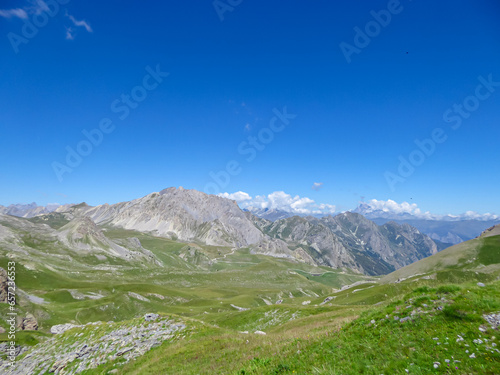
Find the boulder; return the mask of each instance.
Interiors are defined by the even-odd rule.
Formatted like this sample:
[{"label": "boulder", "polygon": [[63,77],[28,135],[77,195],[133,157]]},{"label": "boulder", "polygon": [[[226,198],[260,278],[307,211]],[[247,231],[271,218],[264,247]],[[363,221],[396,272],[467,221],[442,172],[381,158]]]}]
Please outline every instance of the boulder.
[{"label": "boulder", "polygon": [[69,323],[65,323],[67,324],[61,324],[52,326],[50,330],[51,333],[54,334],[59,334],[63,333],[68,330],[77,327],[81,327],[83,326],[76,325]]},{"label": "boulder", "polygon": [[158,319],[159,315],[157,314],[151,313],[149,313],[145,315],[144,318],[147,321],[156,321]]},{"label": "boulder", "polygon": [[7,273],[4,269],[0,267],[0,303],[7,303],[8,291],[8,277]]},{"label": "boulder", "polygon": [[35,316],[30,313],[26,313],[26,317],[19,319],[18,323],[17,325],[20,330],[29,330],[33,331],[34,330],[38,330],[38,323],[35,317]]}]

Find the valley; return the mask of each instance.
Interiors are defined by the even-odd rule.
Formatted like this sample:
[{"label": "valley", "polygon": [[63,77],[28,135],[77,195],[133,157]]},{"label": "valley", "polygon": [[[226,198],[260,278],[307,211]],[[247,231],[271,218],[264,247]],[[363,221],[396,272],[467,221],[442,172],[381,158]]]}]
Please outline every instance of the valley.
[{"label": "valley", "polygon": [[[154,193],[138,200],[111,206],[90,207],[83,204],[28,218],[0,215],[0,267],[6,270],[8,261],[16,263],[17,313],[19,321],[34,316],[37,330],[17,330],[16,345],[20,352],[13,367],[9,366],[5,349],[0,369],[9,374],[40,374],[50,371],[62,374],[152,373],[165,374],[236,373],[245,374],[282,373],[399,373],[412,365],[410,373],[427,374],[439,362],[438,373],[446,368],[446,350],[438,355],[424,350],[436,335],[444,344],[445,336],[454,342],[454,357],[463,373],[481,370],[493,374],[500,362],[495,328],[488,328],[482,315],[500,312],[500,234],[495,226],[477,238],[437,252],[436,243],[413,227],[391,223],[379,226],[359,214],[349,213],[323,218],[293,217],[270,221],[243,212],[231,201],[197,192],[174,189],[165,194]],[[472,358],[457,347],[456,336],[472,340],[480,339],[477,333],[490,341]],[[7,330],[9,305],[0,302],[0,326]],[[389,362],[370,357],[382,344]],[[397,347],[398,336],[407,337],[408,345]],[[66,331],[54,334],[56,327],[72,323]],[[43,349],[46,344],[59,349],[51,353]],[[6,332],[0,334],[0,341],[9,342]],[[152,321],[145,320],[149,314],[160,314]],[[358,352],[361,346],[365,352],[363,359]]]}]

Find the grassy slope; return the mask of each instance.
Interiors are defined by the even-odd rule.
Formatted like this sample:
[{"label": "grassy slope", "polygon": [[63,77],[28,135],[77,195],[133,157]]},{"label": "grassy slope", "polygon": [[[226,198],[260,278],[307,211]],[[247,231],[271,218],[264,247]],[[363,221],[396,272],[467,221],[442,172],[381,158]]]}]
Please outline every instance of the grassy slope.
[{"label": "grassy slope", "polygon": [[[414,374],[443,373],[472,373],[493,374],[500,366],[498,354],[485,351],[483,345],[476,353],[477,358],[469,358],[464,345],[475,346],[472,340],[477,338],[482,312],[500,311],[499,281],[492,281],[499,275],[500,251],[500,236],[481,238],[453,247],[385,277],[382,283],[368,277],[252,254],[247,250],[232,251],[226,248],[200,246],[205,255],[214,260],[213,264],[200,267],[186,262],[178,256],[186,244],[159,238],[136,232],[107,228],[106,235],[114,240],[136,237],[163,262],[163,266],[148,264],[130,264],[117,259],[109,259],[108,264],[114,267],[112,272],[90,266],[92,257],[87,254],[74,254],[70,262],[56,256],[51,259],[51,265],[32,259],[17,258],[17,286],[32,295],[44,298],[45,304],[34,304],[22,298],[19,311],[32,311],[39,318],[42,331],[53,325],[68,322],[85,323],[90,321],[125,320],[135,318],[147,312],[162,312],[202,322],[200,329],[182,341],[157,348],[134,362],[123,366],[123,373],[174,374],[230,373],[261,374],[271,373],[380,374],[404,373],[405,369]],[[418,314],[413,321],[401,323],[394,320],[395,315],[402,317],[421,307],[425,313]],[[43,334],[21,333],[21,342],[33,344],[43,339]],[[84,294],[99,293],[103,298],[78,300],[71,295],[70,289]],[[88,373],[95,374],[107,373],[112,364]],[[342,285],[358,281],[365,282],[347,289],[339,290]],[[477,281],[491,282],[487,288],[474,287]],[[461,288],[439,286],[451,282],[463,284]],[[453,366],[448,369],[445,359],[462,361]],[[434,274],[431,278],[411,277],[416,273]],[[266,337],[252,334],[257,329],[267,331]],[[149,301],[141,301],[128,292],[146,297]],[[230,304],[250,309],[241,313]],[[491,340],[495,333],[487,332],[482,336]],[[0,266],[4,266],[8,258],[0,256]],[[436,360],[442,365],[436,371],[432,366]],[[37,266],[35,270],[24,267],[24,263]],[[464,342],[455,342],[458,334],[464,337]],[[280,298],[281,304],[267,305],[265,301],[275,303]],[[323,305],[325,297],[333,298]],[[424,310],[423,303],[431,307]],[[444,310],[434,310],[440,305]],[[248,329],[249,334],[239,333]]]},{"label": "grassy slope", "polygon": [[[486,287],[476,287],[476,281],[489,281],[498,276],[495,268],[500,261],[500,240],[498,236],[472,241],[421,261],[400,273],[388,275],[382,283],[367,283],[330,294],[334,299],[325,305],[305,307],[297,319],[286,321],[267,330],[267,336],[238,333],[251,322],[259,321],[266,312],[289,310],[287,305],[251,311],[219,316],[219,323],[223,323],[224,328],[208,328],[190,340],[165,350],[161,347],[123,368],[125,374],[202,374],[219,373],[262,374],[294,373],[305,374],[390,374],[403,373],[418,374],[441,373],[474,374],[498,374],[500,367],[499,343],[500,333],[486,326],[481,314],[500,311],[500,281],[493,281]],[[411,277],[415,273],[434,272],[437,268],[436,276],[431,278]],[[446,285],[450,280],[460,281],[461,285]],[[401,323],[395,318],[411,317],[409,321]],[[313,300],[311,304],[318,304],[324,296]],[[106,373],[106,369],[99,369],[94,373]],[[395,283],[400,277],[407,277],[404,281]],[[487,331],[481,332],[479,326]]]},{"label": "grassy slope", "polygon": [[[497,374],[500,367],[500,356],[496,350],[500,341],[499,333],[486,326],[480,314],[500,310],[500,282],[495,282],[487,287],[463,286],[419,287],[400,299],[384,305],[368,309],[338,307],[284,325],[268,332],[266,336],[240,333],[236,331],[211,327],[205,327],[186,340],[172,345],[159,347],[132,363],[125,365],[120,372],[126,374],[272,374],[287,373],[294,374],[400,374],[407,373],[414,374]],[[104,374],[113,367],[109,365],[92,371],[88,374]],[[412,311],[417,311],[411,320],[402,323],[394,319],[410,316]],[[440,362],[438,369],[434,368],[434,362]],[[486,332],[479,331],[480,326],[486,328]],[[468,357],[474,353],[474,358]]]},{"label": "grassy slope", "polygon": [[[485,266],[500,263],[500,236],[492,236],[490,237],[480,237],[448,248],[430,257],[421,260],[398,270],[382,278],[382,283],[388,283],[392,282],[419,274],[426,274],[438,271],[447,271],[451,273],[455,271],[458,273],[462,272],[465,276],[471,272],[483,272],[488,273],[489,270],[481,269]],[[495,267],[490,267],[491,271],[495,271]]]}]

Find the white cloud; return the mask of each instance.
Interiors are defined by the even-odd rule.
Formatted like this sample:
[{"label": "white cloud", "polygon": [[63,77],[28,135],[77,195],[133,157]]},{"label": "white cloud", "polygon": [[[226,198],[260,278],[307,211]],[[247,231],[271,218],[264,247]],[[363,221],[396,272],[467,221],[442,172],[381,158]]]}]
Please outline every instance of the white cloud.
[{"label": "white cloud", "polygon": [[297,214],[303,214],[307,215],[316,214],[331,214],[335,213],[336,207],[330,204],[318,204],[313,200],[307,197],[293,196],[282,191],[277,191],[267,195],[259,195],[252,198],[249,194],[240,191],[232,194],[225,193],[218,195],[223,197],[236,200],[242,208],[273,209],[281,210]]},{"label": "white cloud", "polygon": [[323,184],[322,182],[314,182],[311,188],[312,188],[312,190],[318,191],[322,188]]},{"label": "white cloud", "polygon": [[[66,14],[67,17],[71,20],[75,27],[81,27],[85,28],[87,32],[92,33],[93,31],[91,27],[85,20],[81,20],[81,21],[75,19],[72,15]],[[71,40],[73,40],[75,36],[76,32],[76,30],[75,29],[71,27],[67,27],[66,30],[66,39]]]},{"label": "white cloud", "polygon": [[361,214],[367,214],[372,213],[375,211],[381,211],[387,214],[401,215],[402,214],[409,214],[421,219],[438,220],[496,220],[500,219],[500,216],[488,213],[482,214],[472,211],[467,211],[466,213],[458,215],[450,215],[452,214],[443,215],[433,214],[428,211],[424,212],[421,211],[416,203],[410,203],[406,202],[398,203],[390,199],[386,201],[373,199],[365,203],[362,203],[360,207],[362,207]]},{"label": "white cloud", "polygon": [[[463,214],[459,215],[459,217],[463,219],[478,220],[496,220],[500,219],[499,215],[492,214],[490,213],[480,214],[476,212],[472,211],[468,211]],[[451,216],[453,215],[449,215],[447,216]]]},{"label": "white cloud", "polygon": [[11,18],[13,17],[22,19],[26,19],[28,18],[28,14],[25,10],[20,8],[16,8],[16,9],[0,10],[0,17],[7,18]]},{"label": "white cloud", "polygon": [[371,207],[373,211],[378,210],[385,212],[389,212],[397,214],[401,214],[406,213],[414,215],[421,215],[421,211],[415,203],[411,204],[407,202],[404,202],[400,204],[390,199],[386,201],[373,199],[366,203],[366,204]]},{"label": "white cloud", "polygon": [[35,0],[30,2],[34,5],[30,6],[26,6],[22,8],[18,8],[6,10],[0,10],[0,17],[8,18],[17,17],[15,18],[27,19],[29,14],[35,14],[37,15],[45,11],[50,11],[50,9],[47,5],[43,0]]},{"label": "white cloud", "polygon": [[76,20],[72,15],[68,15],[68,16],[72,22],[73,22],[75,26],[79,27],[83,27],[89,32],[93,32],[93,31],[89,24],[85,21],[84,20],[80,21]]},{"label": "white cloud", "polygon": [[66,34],[65,38],[68,40],[73,40],[74,38],[73,29],[71,27],[67,27],[69,28],[66,28]]},{"label": "white cloud", "polygon": [[240,191],[237,191],[239,192],[229,194],[229,193],[225,192],[227,193],[217,194],[222,197],[229,199],[234,200],[238,203],[239,203],[251,200],[252,199],[250,195],[244,192]]}]

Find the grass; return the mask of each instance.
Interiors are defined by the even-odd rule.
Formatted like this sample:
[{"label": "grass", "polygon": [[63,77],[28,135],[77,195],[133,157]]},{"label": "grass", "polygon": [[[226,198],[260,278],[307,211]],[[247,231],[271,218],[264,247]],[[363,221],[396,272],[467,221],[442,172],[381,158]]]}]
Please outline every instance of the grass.
[{"label": "grass", "polygon": [[[479,327],[486,327],[481,314],[500,310],[500,283],[496,282],[484,288],[469,286],[458,288],[454,285],[432,288],[426,287],[416,288],[396,301],[383,306],[351,309],[346,307],[328,310],[283,325],[263,336],[242,333],[206,325],[184,341],[157,348],[139,359],[120,368],[120,373],[129,374],[290,374],[384,374],[497,374],[500,367],[500,354],[495,350],[500,343],[498,332],[488,328],[485,332],[479,331]],[[92,374],[104,374],[113,367],[109,365],[87,373]],[[399,322],[403,317],[411,317],[409,321]]]},{"label": "grass", "polygon": [[492,237],[487,237],[483,239],[483,244],[479,250],[478,257],[478,261],[482,264],[487,265],[500,263],[500,236],[494,236]]},{"label": "grass", "polygon": [[[478,327],[485,324],[481,314],[500,311],[500,270],[496,268],[500,262],[500,236],[481,238],[456,246],[380,279],[346,271],[334,270],[251,253],[249,249],[233,250],[229,248],[183,243],[133,231],[104,227],[105,236],[125,245],[133,236],[160,260],[161,264],[143,261],[130,262],[108,255],[105,260],[98,260],[93,253],[77,253],[34,233],[22,233],[27,254],[10,252],[12,259],[5,256],[9,249],[0,244],[0,266],[5,268],[9,260],[16,260],[16,280],[18,287],[30,295],[43,298],[44,303],[35,303],[19,294],[18,315],[31,311],[38,318],[41,332],[19,332],[18,343],[32,345],[44,340],[51,325],[69,322],[80,324],[96,321],[113,321],[131,324],[147,312],[171,314],[193,323],[196,328],[181,340],[164,344],[135,361],[116,367],[124,374],[214,374],[395,374],[468,373],[495,374],[500,366],[499,357],[493,346],[498,340],[493,331],[480,332]],[[86,373],[105,374],[116,366],[111,363]],[[0,324],[4,326],[6,309],[0,305]],[[62,223],[56,216],[51,224],[56,227]],[[358,281],[362,283],[346,289],[340,288]],[[483,288],[476,286],[478,280],[489,285]],[[256,330],[266,331],[267,335],[255,335]],[[240,312],[233,305],[248,309]],[[436,370],[433,362],[441,363]]]}]

